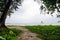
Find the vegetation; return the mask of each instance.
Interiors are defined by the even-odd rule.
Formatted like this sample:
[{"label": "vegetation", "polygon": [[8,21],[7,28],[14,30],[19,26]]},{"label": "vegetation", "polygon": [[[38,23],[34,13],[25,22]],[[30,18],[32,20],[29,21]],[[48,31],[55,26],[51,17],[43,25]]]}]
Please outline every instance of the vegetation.
[{"label": "vegetation", "polygon": [[21,34],[21,31],[16,29],[10,29],[0,28],[0,40],[17,40],[17,36],[20,32]]},{"label": "vegetation", "polygon": [[50,26],[43,25],[45,26],[24,26],[27,28],[31,31],[38,34],[38,37],[42,38],[44,40],[60,40],[60,26],[56,26],[48,25]]},{"label": "vegetation", "polygon": [[[45,11],[49,11],[46,13],[50,14],[49,13],[53,14],[55,10],[56,11],[57,9],[57,12],[60,12],[59,8],[60,10],[60,0],[52,0],[54,1],[50,0],[41,0],[42,4],[43,3],[41,7],[41,9],[45,9]],[[43,4],[44,4],[44,5],[43,6]]]},{"label": "vegetation", "polygon": [[[6,28],[6,26],[5,26],[5,21],[7,17],[7,15],[10,15],[10,13],[14,13],[12,12],[14,9],[16,10],[16,8],[18,8],[18,5],[20,5],[22,2],[21,0],[0,0],[0,27],[2,27],[2,28],[0,28],[0,40],[3,40],[4,39],[4,40],[16,40],[17,37],[16,37],[18,33],[20,32],[17,30],[16,29],[8,29],[8,28]],[[52,26],[50,25],[50,26],[35,26],[33,27],[33,26],[30,27],[27,26],[28,29],[30,29],[32,32],[35,32],[39,34],[41,38],[44,38],[44,40],[60,40],[59,36],[60,37],[60,31],[59,31],[60,30],[60,26]],[[43,10],[43,9],[45,9],[45,11],[48,11],[48,14],[49,14],[49,12],[52,14],[55,10],[57,10],[57,12],[60,12],[60,0],[53,0],[53,1],[52,0],[41,0],[42,3],[45,4],[41,6],[41,9]],[[60,16],[60,15],[59,15]],[[5,29],[6,28],[6,29]]]}]

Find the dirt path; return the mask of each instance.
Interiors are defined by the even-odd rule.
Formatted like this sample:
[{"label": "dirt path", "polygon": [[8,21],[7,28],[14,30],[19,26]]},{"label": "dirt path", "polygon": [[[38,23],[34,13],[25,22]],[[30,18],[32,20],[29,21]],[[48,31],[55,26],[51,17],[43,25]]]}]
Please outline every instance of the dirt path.
[{"label": "dirt path", "polygon": [[41,40],[41,39],[37,37],[36,38],[37,34],[31,32],[27,29],[23,27],[11,27],[14,28],[21,30],[23,33],[19,35],[18,36],[18,40]]}]

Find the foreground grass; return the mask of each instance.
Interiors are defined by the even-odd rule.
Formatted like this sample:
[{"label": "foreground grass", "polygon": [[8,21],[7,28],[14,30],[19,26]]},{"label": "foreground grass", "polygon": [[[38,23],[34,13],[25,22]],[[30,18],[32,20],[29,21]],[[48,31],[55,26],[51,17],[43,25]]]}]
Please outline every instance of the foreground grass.
[{"label": "foreground grass", "polygon": [[50,25],[48,26],[44,25],[46,26],[26,26],[26,28],[27,28],[31,31],[38,34],[38,37],[42,38],[44,40],[60,40],[60,26],[54,26]]},{"label": "foreground grass", "polygon": [[22,31],[15,29],[8,29],[0,28],[0,40],[17,40],[17,35]]}]

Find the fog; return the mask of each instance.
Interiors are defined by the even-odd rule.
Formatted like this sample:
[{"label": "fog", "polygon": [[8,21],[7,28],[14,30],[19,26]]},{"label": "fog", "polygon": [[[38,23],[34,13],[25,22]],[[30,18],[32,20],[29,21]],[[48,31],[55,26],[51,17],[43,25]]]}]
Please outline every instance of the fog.
[{"label": "fog", "polygon": [[6,24],[23,24],[21,25],[28,24],[32,24],[30,25],[35,24],[60,24],[60,23],[57,22],[60,20],[60,18],[57,18],[55,13],[54,12],[54,16],[52,16],[48,14],[45,13],[47,12],[41,12],[40,8],[41,2],[39,5],[38,3],[33,1],[34,0],[24,0],[21,7],[20,5],[18,10],[17,8],[17,11],[14,11],[13,15],[12,13],[10,17],[8,16],[6,20]]}]

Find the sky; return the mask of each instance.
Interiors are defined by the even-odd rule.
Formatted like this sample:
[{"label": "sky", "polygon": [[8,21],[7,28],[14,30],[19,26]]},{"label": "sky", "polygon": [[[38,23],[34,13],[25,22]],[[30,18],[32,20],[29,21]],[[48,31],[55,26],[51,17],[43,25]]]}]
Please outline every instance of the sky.
[{"label": "sky", "polygon": [[[54,16],[52,16],[45,13],[47,12],[41,12],[40,7],[41,3],[34,2],[33,0],[24,0],[21,7],[20,5],[18,10],[17,8],[17,11],[14,11],[14,13],[12,13],[10,17],[8,16],[6,20],[6,23],[15,24],[60,24],[60,23],[57,22],[60,20],[60,18],[56,18],[56,14],[54,12]],[[39,1],[38,0],[38,2],[39,2]],[[40,13],[41,13],[41,14],[40,15]],[[42,23],[42,21],[43,21],[43,22]]]}]

